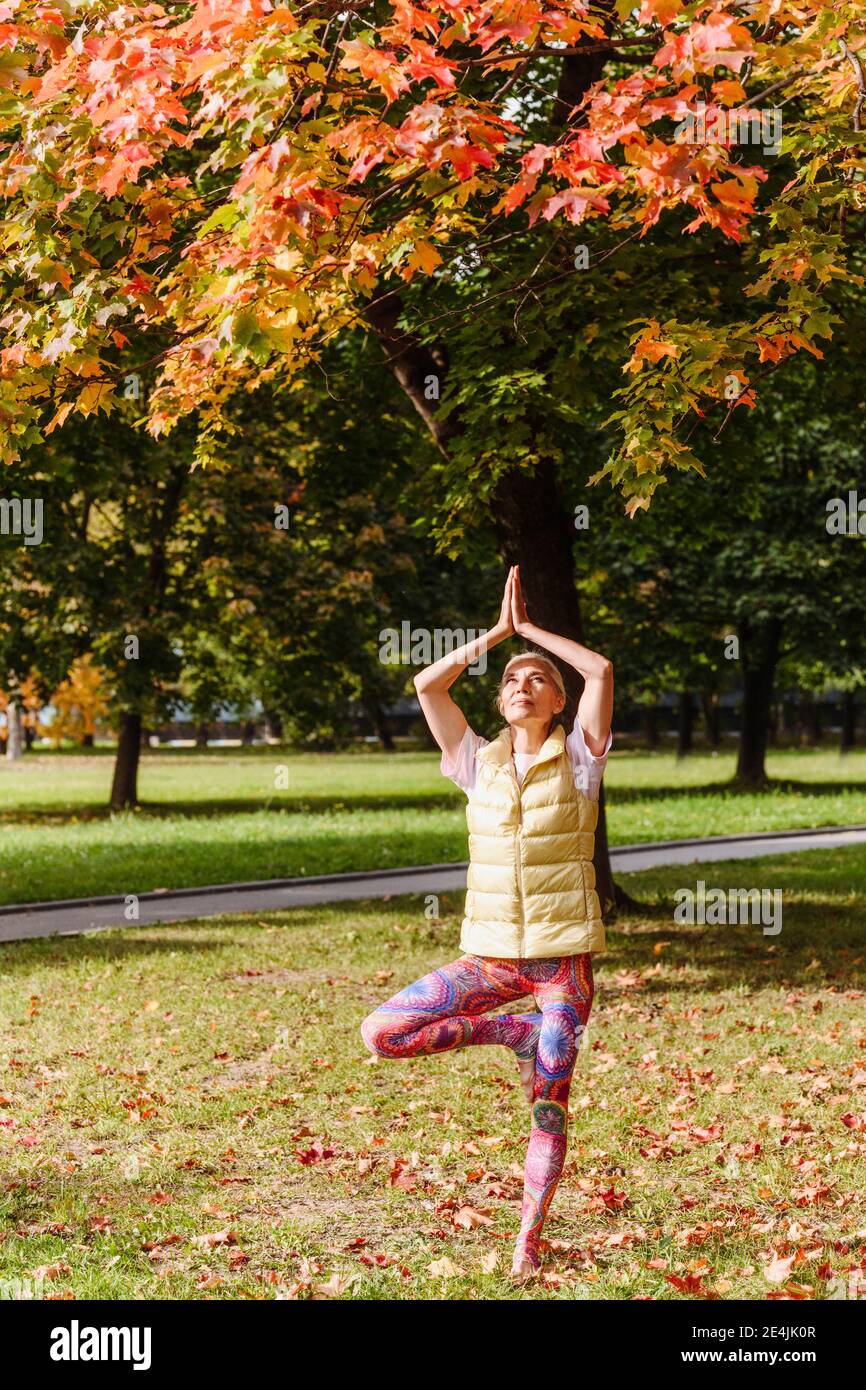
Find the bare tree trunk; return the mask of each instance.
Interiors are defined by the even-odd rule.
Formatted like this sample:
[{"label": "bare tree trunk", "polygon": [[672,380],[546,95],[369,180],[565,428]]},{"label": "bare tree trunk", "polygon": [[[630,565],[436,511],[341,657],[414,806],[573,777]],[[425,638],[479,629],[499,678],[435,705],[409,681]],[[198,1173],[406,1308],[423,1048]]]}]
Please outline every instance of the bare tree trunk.
[{"label": "bare tree trunk", "polygon": [[118,747],[115,763],[110,802],[112,809],[118,810],[137,805],[137,778],[141,746],[142,719],[140,714],[123,710],[120,720]]},{"label": "bare tree trunk", "polygon": [[806,692],[800,690],[796,706],[796,719],[797,741],[801,747],[807,746],[809,739],[809,722],[808,699]]},{"label": "bare tree trunk", "polygon": [[702,709],[705,723],[707,740],[711,748],[716,749],[721,745],[721,723],[720,719],[721,711],[718,695],[714,693],[704,692],[701,697]]},{"label": "bare tree trunk", "polygon": [[266,738],[276,740],[282,742],[284,733],[282,716],[273,711],[265,711],[265,734]]},{"label": "bare tree trunk", "polygon": [[779,701],[773,698],[770,705],[768,725],[768,747],[774,748],[778,745]]},{"label": "bare tree trunk", "polygon": [[770,713],[781,631],[777,621],[760,634],[751,634],[744,624],[741,632],[744,668],[743,673],[743,700],[740,744],[736,776],[737,781],[747,786],[762,787],[767,781],[765,764]]},{"label": "bare tree trunk", "polygon": [[787,700],[783,697],[781,701],[782,712],[780,724],[780,737],[784,742],[789,735],[794,731],[796,723],[795,716],[795,709],[792,705],[791,701]]},{"label": "bare tree trunk", "polygon": [[382,705],[379,700],[372,698],[363,702],[384,751],[393,752],[396,746]]},{"label": "bare tree trunk", "polygon": [[645,734],[645,738],[648,748],[653,749],[659,745],[658,715],[658,707],[654,705],[650,706],[645,706],[643,718]]},{"label": "bare tree trunk", "polygon": [[840,744],[840,752],[844,753],[856,746],[857,721],[857,708],[855,692],[846,690],[843,694],[842,711],[842,722]]},{"label": "bare tree trunk", "polygon": [[10,698],[7,704],[6,714],[7,718],[7,733],[6,758],[10,760],[16,760],[22,756],[22,721],[20,704],[15,700]]},{"label": "bare tree trunk", "polygon": [[[167,544],[177,518],[180,501],[189,475],[184,459],[179,455],[175,460],[161,498],[161,507],[155,503],[149,522],[149,532],[152,537],[147,573],[147,602],[141,618],[144,625],[162,609],[168,581]],[[141,746],[147,746],[141,714],[122,711],[120,717],[120,733],[110,801],[112,809],[137,803],[137,773]],[[135,751],[130,747],[134,731]]]},{"label": "bare tree trunk", "polygon": [[678,724],[678,735],[677,758],[681,759],[691,752],[693,744],[693,731],[695,712],[695,705],[693,693],[689,690],[683,690],[680,694]]}]

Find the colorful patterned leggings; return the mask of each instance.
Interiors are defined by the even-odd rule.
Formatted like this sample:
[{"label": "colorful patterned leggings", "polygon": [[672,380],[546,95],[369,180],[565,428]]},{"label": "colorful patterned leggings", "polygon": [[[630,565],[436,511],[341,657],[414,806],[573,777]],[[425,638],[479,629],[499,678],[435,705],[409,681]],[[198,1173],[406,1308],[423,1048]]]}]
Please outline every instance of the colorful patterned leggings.
[{"label": "colorful patterned leggings", "polygon": [[[591,953],[536,959],[510,959],[466,955],[412,983],[372,1012],[361,1024],[362,1039],[371,1052],[388,1058],[403,1058],[447,1051],[470,1045],[501,1044],[526,1057],[537,1043],[531,1128],[526,1164],[518,1250],[537,1266],[540,1234],[563,1168],[567,1146],[568,1094],[581,1036],[587,1025],[594,993]],[[534,994],[542,1012],[480,1017],[486,1010]]]}]

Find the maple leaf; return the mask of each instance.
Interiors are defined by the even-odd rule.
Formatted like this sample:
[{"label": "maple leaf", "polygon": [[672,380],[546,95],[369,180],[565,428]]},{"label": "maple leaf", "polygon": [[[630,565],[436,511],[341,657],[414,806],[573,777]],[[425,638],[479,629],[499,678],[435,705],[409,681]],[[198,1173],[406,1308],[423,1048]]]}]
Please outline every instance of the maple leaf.
[{"label": "maple leaf", "polygon": [[[632,356],[624,369],[631,371],[639,371],[645,361],[656,363],[666,357],[677,358],[680,354],[680,349],[673,343],[662,341],[651,330],[640,338],[633,351]],[[658,332],[658,324],[653,325]]]},{"label": "maple leaf", "polygon": [[764,1268],[764,1276],[771,1283],[783,1283],[788,1277],[794,1264],[797,1260],[797,1254],[783,1258],[774,1253],[773,1259],[770,1264]]},{"label": "maple leaf", "polygon": [[466,1275],[466,1270],[453,1262],[448,1257],[444,1257],[427,1265],[427,1272],[431,1278],[440,1278],[444,1279]]},{"label": "maple leaf", "polygon": [[415,243],[411,254],[398,272],[405,280],[410,280],[419,269],[425,274],[430,275],[436,267],[442,263],[442,258],[435,246],[428,242],[421,240]]},{"label": "maple leaf", "polygon": [[692,1295],[704,1296],[710,1298],[716,1297],[715,1293],[707,1288],[703,1283],[703,1274],[689,1273],[684,1276],[679,1276],[671,1273],[664,1276],[678,1291]]},{"label": "maple leaf", "polygon": [[357,40],[344,40],[340,45],[346,56],[341,60],[340,67],[349,70],[359,70],[363,76],[372,80],[385,94],[392,101],[411,86],[395,54],[372,47],[358,38]]},{"label": "maple leaf", "polygon": [[80,393],[74,407],[77,412],[86,416],[95,413],[102,409],[108,412],[110,402],[115,389],[112,383],[98,382],[90,382]]},{"label": "maple leaf", "polygon": [[668,24],[676,15],[680,13],[683,7],[684,0],[641,0],[639,18],[642,23],[648,23],[655,19],[662,25]]}]

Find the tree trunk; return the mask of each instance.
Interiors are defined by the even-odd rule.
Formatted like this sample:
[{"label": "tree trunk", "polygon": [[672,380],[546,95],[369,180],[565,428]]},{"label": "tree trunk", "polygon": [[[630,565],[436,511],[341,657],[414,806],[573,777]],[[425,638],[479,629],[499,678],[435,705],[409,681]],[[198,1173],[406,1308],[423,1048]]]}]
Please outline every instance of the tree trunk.
[{"label": "tree trunk", "polygon": [[35,729],[29,724],[25,723],[23,727],[23,733],[25,752],[31,752],[36,735]]},{"label": "tree trunk", "polygon": [[845,691],[843,695],[842,710],[842,723],[840,745],[840,752],[844,753],[855,747],[856,743],[857,709],[856,698],[854,691]]},{"label": "tree trunk", "polygon": [[265,711],[265,734],[266,738],[282,742],[284,733],[282,716],[276,712],[270,711]]},{"label": "tree trunk", "polygon": [[391,752],[395,751],[395,743],[381,703],[377,699],[364,700],[364,706],[372,722],[384,751]]},{"label": "tree trunk", "polygon": [[[173,462],[161,499],[161,506],[155,501],[148,523],[149,533],[153,538],[148,563],[145,590],[147,601],[141,617],[145,626],[162,610],[168,579],[167,545],[178,514],[180,501],[189,476],[187,465],[181,453]],[[141,747],[147,745],[141,714],[121,709],[119,725],[119,740],[109,805],[114,809],[137,803],[137,773]]]},{"label": "tree trunk", "polygon": [[200,748],[207,747],[209,730],[209,726],[207,722],[203,721],[196,726],[196,746]]},{"label": "tree trunk", "polygon": [[796,720],[797,742],[802,747],[808,746],[809,738],[809,721],[808,699],[807,695],[801,691],[796,706]]},{"label": "tree trunk", "polygon": [[820,701],[816,695],[811,701],[810,710],[810,727],[811,743],[815,746],[819,746],[821,739],[822,727],[822,715]]},{"label": "tree trunk", "polygon": [[242,733],[242,743],[245,747],[253,744],[255,733],[255,725],[253,721],[249,720],[243,724]]},{"label": "tree trunk", "polygon": [[20,704],[13,699],[9,699],[6,710],[7,726],[6,758],[10,760],[16,760],[22,756],[22,721]]},{"label": "tree trunk", "polygon": [[707,740],[711,748],[718,749],[721,743],[721,708],[718,695],[713,693],[705,692],[701,695],[702,710],[705,723]]},{"label": "tree trunk", "polygon": [[85,733],[82,737],[82,742],[81,746],[84,748],[92,748],[94,745],[94,733]]},{"label": "tree trunk", "polygon": [[[519,564],[526,607],[537,625],[582,643],[583,639],[581,613],[574,575],[572,548],[576,537],[557,490],[553,465],[545,460],[531,474],[515,471],[505,474],[496,486],[490,508],[505,565]],[[614,884],[607,839],[605,801],[600,794],[594,850],[597,889],[604,910],[632,905],[632,900]],[[558,661],[568,695],[564,721],[570,727],[585,682],[572,666]]]},{"label": "tree trunk", "polygon": [[759,635],[750,633],[745,623],[741,630],[743,661],[743,696],[740,743],[736,776],[736,780],[745,786],[762,787],[767,781],[765,764],[770,713],[781,631],[778,623],[773,623]]},{"label": "tree trunk", "polygon": [[659,743],[658,716],[658,707],[654,706],[645,706],[643,718],[645,734],[645,739],[648,747],[652,749],[657,747]]},{"label": "tree trunk", "polygon": [[774,713],[775,725],[775,741],[777,745],[782,746],[785,741],[788,724],[786,702],[784,698],[780,698],[777,703]]},{"label": "tree trunk", "polygon": [[796,727],[796,706],[788,699],[782,697],[780,702],[781,710],[779,733],[780,742],[787,742],[789,734],[793,734]]},{"label": "tree trunk", "polygon": [[695,703],[693,693],[689,690],[683,690],[680,694],[678,720],[678,731],[677,758],[681,759],[692,751],[693,741],[693,730],[695,714]]},{"label": "tree trunk", "polygon": [[142,719],[139,713],[124,710],[121,714],[118,743],[110,800],[111,809],[117,810],[137,805],[137,779],[141,745]]},{"label": "tree trunk", "polygon": [[596,876],[596,890],[598,894],[603,918],[607,919],[613,910],[627,911],[636,909],[639,905],[614,878],[611,864],[607,830],[605,789],[603,781],[599,789],[598,820],[595,834],[593,862]]},{"label": "tree trunk", "polygon": [[768,746],[774,748],[778,746],[779,712],[779,708],[780,702],[776,699],[771,701],[769,716],[768,733]]}]

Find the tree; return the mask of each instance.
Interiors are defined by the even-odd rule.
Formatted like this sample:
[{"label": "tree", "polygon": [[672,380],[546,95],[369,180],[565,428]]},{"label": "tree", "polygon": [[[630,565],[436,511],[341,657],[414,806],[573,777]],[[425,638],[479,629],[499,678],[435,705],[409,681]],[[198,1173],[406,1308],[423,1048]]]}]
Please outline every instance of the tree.
[{"label": "tree", "polygon": [[743,785],[764,786],[771,706],[780,663],[808,689],[819,689],[831,681],[856,689],[864,663],[860,594],[866,581],[866,535],[832,530],[829,523],[843,501],[845,514],[863,468],[859,387],[842,394],[821,391],[821,382],[842,380],[841,368],[834,363],[832,379],[802,365],[793,370],[784,393],[760,404],[747,431],[742,421],[731,428],[729,464],[705,478],[687,477],[632,528],[609,508],[589,528],[586,557],[591,572],[584,587],[594,600],[602,642],[611,652],[627,691],[642,690],[649,679],[657,690],[677,688],[715,696],[739,682],[743,695],[737,778]]},{"label": "tree", "polygon": [[[135,350],[142,360],[151,334],[161,374],[149,403],[149,428],[158,435],[194,408],[203,414],[198,456],[210,458],[233,389],[318,369],[326,343],[357,330],[371,332],[440,454],[436,532],[450,555],[466,542],[482,511],[495,528],[503,562],[522,564],[530,609],[539,622],[579,638],[582,621],[573,580],[574,534],[563,506],[563,429],[600,430],[617,395],[611,454],[592,477],[608,477],[642,510],[670,469],[701,471],[715,430],[753,404],[758,382],[799,351],[814,352],[856,300],[862,214],[857,145],[860,36],[854,3],[784,12],[715,0],[688,10],[674,0],[644,0],[639,9],[529,3],[509,8],[460,4],[271,7],[267,0],[239,0],[171,13],[98,5],[82,28],[25,5],[9,35],[30,76],[9,112],[10,146],[0,186],[13,227],[36,228],[8,265],[10,315],[18,337],[0,363],[7,376],[11,444],[67,417],[113,406]],[[786,91],[785,153],[690,135],[699,100],[714,121],[781,89]],[[47,185],[39,137],[69,104],[77,113],[60,144],[52,140]],[[599,836],[600,890],[608,896],[602,807]],[[702,317],[682,317],[683,305],[698,303]],[[111,106],[123,86],[123,119]]]},{"label": "tree", "polygon": [[103,673],[120,734],[110,802],[116,808],[135,803],[142,721],[166,709],[180,668],[175,636],[190,612],[201,570],[199,539],[202,527],[190,497],[199,487],[190,470],[192,429],[184,425],[168,449],[122,421],[77,422],[38,451],[32,450],[11,468],[19,493],[38,497],[43,505],[44,535],[38,545],[20,547],[16,570],[4,564],[9,596],[0,630],[7,669],[15,671],[19,688],[23,672],[37,674],[45,697],[60,685],[77,657],[90,653]]},{"label": "tree", "polygon": [[56,707],[56,715],[50,727],[50,735],[58,748],[63,738],[71,738],[85,747],[92,746],[97,723],[107,717],[109,704],[105,688],[105,674],[94,662],[90,654],[86,653],[74,662],[67,677],[52,695],[51,702]]},{"label": "tree", "polygon": [[[495,226],[497,242],[542,226],[611,228],[611,242],[668,233],[709,231],[740,246],[755,309],[727,323],[648,316],[634,335],[621,413],[622,441],[606,467],[637,508],[646,506],[666,467],[701,468],[680,427],[714,404],[726,416],[755,400],[755,363],[773,366],[830,334],[834,288],[861,255],[849,223],[862,212],[857,170],[863,84],[859,5],[807,3],[778,15],[776,6],[713,0],[687,8],[678,0],[642,0],[639,10],[607,0],[592,6],[531,0],[507,8],[465,3],[363,4],[336,13],[330,3],[274,6],[267,0],[201,0],[175,10],[95,0],[84,17],[71,0],[21,0],[3,31],[19,83],[1,109],[8,145],[0,170],[0,190],[10,226],[6,325],[14,339],[1,357],[10,452],[38,435],[43,406],[55,401],[54,428],[74,409],[85,415],[110,407],[128,370],[124,354],[149,326],[169,331],[149,420],[156,434],[193,409],[217,420],[230,382],[301,369],[327,338],[363,316],[394,334],[393,287],[426,279]],[[777,111],[748,106],[785,90],[784,182],[766,168],[780,150]],[[562,268],[544,283],[521,268],[503,287],[509,297],[563,282]],[[537,89],[552,103],[539,115]]]}]

